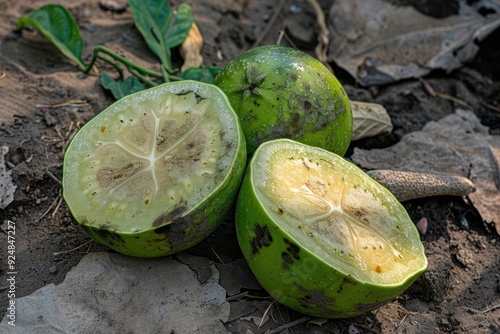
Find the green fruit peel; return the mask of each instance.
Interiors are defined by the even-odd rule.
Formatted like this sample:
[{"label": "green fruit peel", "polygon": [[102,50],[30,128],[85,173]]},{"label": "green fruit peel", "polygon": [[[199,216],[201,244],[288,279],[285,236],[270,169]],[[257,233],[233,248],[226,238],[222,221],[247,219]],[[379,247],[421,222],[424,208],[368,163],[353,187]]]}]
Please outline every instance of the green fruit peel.
[{"label": "green fruit peel", "polygon": [[91,237],[115,250],[125,254],[142,257],[154,257],[168,255],[194,245],[212,232],[226,216],[233,204],[242,178],[246,160],[246,150],[243,134],[237,117],[223,92],[215,86],[191,81],[183,81],[163,85],[125,97],[104,110],[84,126],[73,139],[66,151],[63,168],[63,196],[71,212],[77,221]]},{"label": "green fruit peel", "polygon": [[318,60],[301,51],[282,46],[268,45],[249,50],[234,59],[224,67],[214,81],[227,95],[233,107],[239,116],[245,135],[249,154],[253,153],[260,144],[266,141],[279,138],[289,138],[306,144],[323,148],[341,155],[345,154],[351,140],[352,130],[352,116],[348,97],[340,83],[332,73]]},{"label": "green fruit peel", "polygon": [[236,218],[237,235],[242,251],[256,277],[265,289],[280,302],[298,311],[318,317],[335,318],[355,316],[376,308],[392,300],[412,284],[427,268],[427,259],[416,228],[404,208],[391,193],[355,166],[339,156],[327,151],[285,139],[266,142],[258,148],[249,164],[237,201]]}]

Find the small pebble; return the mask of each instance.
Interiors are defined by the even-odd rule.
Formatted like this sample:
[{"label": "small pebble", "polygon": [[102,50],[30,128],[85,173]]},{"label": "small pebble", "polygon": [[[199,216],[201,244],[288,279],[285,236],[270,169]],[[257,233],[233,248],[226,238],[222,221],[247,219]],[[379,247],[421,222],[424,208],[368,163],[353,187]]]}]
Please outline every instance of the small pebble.
[{"label": "small pebble", "polygon": [[351,324],[348,329],[348,333],[351,334],[358,334],[360,333],[359,329],[355,326]]},{"label": "small pebble", "polygon": [[56,124],[57,122],[56,118],[49,114],[50,113],[45,113],[44,116],[45,122],[48,126],[52,126]]},{"label": "small pebble", "polygon": [[85,7],[83,11],[84,18],[85,17],[89,17],[91,16],[91,12],[89,8],[87,7]]},{"label": "small pebble", "polygon": [[112,11],[118,13],[123,12],[126,10],[127,6],[127,2],[124,0],[99,0],[99,5],[102,9]]},{"label": "small pebble", "polygon": [[427,218],[423,217],[416,223],[417,230],[419,231],[420,235],[425,235],[427,231],[428,227],[428,222]]},{"label": "small pebble", "polygon": [[56,266],[51,266],[49,269],[50,274],[54,274],[53,275],[57,273],[57,269]]},{"label": "small pebble", "polygon": [[466,267],[470,266],[474,264],[473,257],[472,253],[463,249],[461,249],[457,252],[456,256],[457,260]]}]

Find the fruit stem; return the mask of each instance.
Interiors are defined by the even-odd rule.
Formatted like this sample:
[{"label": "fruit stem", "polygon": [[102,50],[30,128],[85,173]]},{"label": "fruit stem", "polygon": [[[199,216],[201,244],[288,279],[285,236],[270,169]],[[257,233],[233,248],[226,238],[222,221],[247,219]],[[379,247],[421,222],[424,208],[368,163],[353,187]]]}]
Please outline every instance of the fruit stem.
[{"label": "fruit stem", "polygon": [[[86,68],[85,73],[90,72],[95,63],[96,59],[100,59],[105,60],[98,54],[101,52],[120,62],[125,65],[128,69],[133,68],[137,70],[146,75],[158,78],[162,78],[161,74],[143,67],[130,61],[114,52],[102,46],[99,45],[94,48],[93,57],[90,63]],[[108,59],[106,61],[111,64],[112,61]],[[116,68],[116,66],[112,64]]]},{"label": "fruit stem", "polygon": [[[148,69],[130,61],[122,56],[110,50],[103,46],[98,45],[94,49],[92,58],[89,64],[84,70],[84,73],[88,74],[95,64],[96,60],[99,59],[108,63],[114,67],[117,71],[119,73],[120,79],[124,80],[123,74],[123,70],[117,62],[124,64],[129,72],[151,88],[158,84],[147,78],[148,76],[154,78],[163,79],[163,82],[178,81],[182,80],[180,77],[168,74],[168,69],[161,65],[161,73]],[[101,55],[98,53],[103,53],[115,60],[115,61]]]},{"label": "fruit stem", "polygon": [[145,76],[140,73],[139,71],[134,68],[128,68],[129,72],[136,77],[141,81],[144,83],[149,87],[153,87],[157,86],[157,84],[149,79]]},{"label": "fruit stem", "polygon": [[[119,73],[119,77],[122,81],[124,79],[123,74],[123,69],[115,62],[107,58],[100,55],[96,55],[95,58],[106,62],[113,66],[117,71]],[[87,72],[88,71],[84,72],[87,73]],[[90,66],[89,68],[91,68]]]}]

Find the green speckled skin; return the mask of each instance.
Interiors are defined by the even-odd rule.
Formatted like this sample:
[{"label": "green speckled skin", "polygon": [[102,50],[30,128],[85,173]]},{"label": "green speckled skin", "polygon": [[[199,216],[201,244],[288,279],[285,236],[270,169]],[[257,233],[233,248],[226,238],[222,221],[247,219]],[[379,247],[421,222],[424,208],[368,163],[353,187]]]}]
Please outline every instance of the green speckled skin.
[{"label": "green speckled skin", "polygon": [[[349,274],[342,273],[320,259],[305,248],[295,242],[268,214],[257,196],[252,183],[253,159],[249,164],[242,184],[236,206],[236,231],[240,247],[252,271],[262,286],[276,299],[283,304],[297,311],[319,318],[343,318],[356,316],[377,308],[392,300],[409,287],[427,268],[424,268],[400,284],[382,286],[359,281]],[[253,160],[258,154],[258,150],[254,155]]]},{"label": "green speckled skin", "polygon": [[352,116],[348,97],[337,79],[321,62],[301,51],[286,47],[272,45],[255,48],[240,55],[223,68],[214,81],[226,94],[239,117],[246,137],[248,153],[252,154],[260,143],[277,138],[290,138],[309,145],[320,147],[340,155],[344,155],[351,141],[352,127]]}]

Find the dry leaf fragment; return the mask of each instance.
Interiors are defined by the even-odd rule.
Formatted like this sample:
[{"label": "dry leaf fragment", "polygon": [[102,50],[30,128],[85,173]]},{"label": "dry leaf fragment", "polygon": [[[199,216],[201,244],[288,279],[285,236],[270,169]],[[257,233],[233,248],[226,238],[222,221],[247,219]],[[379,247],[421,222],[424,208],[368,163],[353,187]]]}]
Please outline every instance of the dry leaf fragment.
[{"label": "dry leaf fragment", "polygon": [[375,135],[392,132],[393,127],[390,116],[385,108],[381,104],[354,101],[350,101],[353,118],[353,129],[352,140],[358,140],[363,138],[377,136]]},{"label": "dry leaf fragment", "polygon": [[201,51],[203,44],[203,38],[196,24],[197,23],[193,23],[190,31],[187,37],[180,47],[180,53],[184,61],[180,71],[184,71],[190,67],[200,67],[203,63],[203,58],[201,55]]},{"label": "dry leaf fragment", "polygon": [[0,209],[5,209],[14,199],[14,194],[17,187],[13,182],[12,176],[12,172],[10,170],[8,171],[5,165],[5,156],[9,150],[8,146],[1,146],[0,149]]},{"label": "dry leaf fragment", "polygon": [[460,67],[475,56],[479,48],[476,42],[481,41],[500,26],[500,14],[494,14],[484,17],[478,12],[461,1],[459,14],[440,19],[424,15],[411,6],[397,6],[388,1],[378,0],[337,0],[331,8],[329,15],[330,35],[329,61],[333,61],[352,75],[363,86],[381,85],[407,78],[422,77],[434,69],[441,69],[449,72]]},{"label": "dry leaf fragment", "polygon": [[321,327],[326,323],[328,322],[328,319],[320,318],[317,318],[313,319],[306,324],[310,325],[308,324],[313,324],[317,325]]}]

